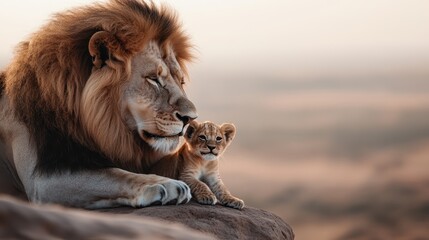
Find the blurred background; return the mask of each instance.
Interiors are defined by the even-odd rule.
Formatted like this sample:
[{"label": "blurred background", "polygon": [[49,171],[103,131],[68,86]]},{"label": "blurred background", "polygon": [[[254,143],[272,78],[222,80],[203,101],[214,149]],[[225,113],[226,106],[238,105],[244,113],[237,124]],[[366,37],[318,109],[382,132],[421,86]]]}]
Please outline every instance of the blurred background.
[{"label": "blurred background", "polygon": [[[199,110],[199,121],[211,120],[217,123],[232,122],[237,126],[238,135],[221,161],[221,174],[232,193],[244,199],[248,206],[266,209],[280,216],[293,227],[298,239],[428,239],[429,209],[429,2],[422,0],[301,0],[269,0],[265,1],[243,0],[228,1],[170,0],[166,2],[177,10],[187,32],[193,40],[197,59],[190,67],[190,82],[187,87],[188,94]],[[0,52],[0,67],[4,68],[11,59],[14,46],[49,19],[53,12],[92,2],[83,0],[51,1],[45,0],[27,1],[1,1],[0,6],[1,37]]]}]

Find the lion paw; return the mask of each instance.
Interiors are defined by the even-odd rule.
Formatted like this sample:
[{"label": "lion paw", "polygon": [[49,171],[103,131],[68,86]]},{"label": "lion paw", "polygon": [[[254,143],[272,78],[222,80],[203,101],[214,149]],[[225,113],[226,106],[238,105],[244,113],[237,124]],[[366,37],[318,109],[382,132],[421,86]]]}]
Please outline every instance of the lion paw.
[{"label": "lion paw", "polygon": [[176,180],[171,179],[167,179],[165,182],[148,186],[143,189],[143,193],[141,193],[137,200],[135,204],[132,204],[136,207],[143,207],[151,205],[157,205],[178,204],[187,203],[191,198],[191,192],[188,186],[184,182]]},{"label": "lion paw", "polygon": [[168,179],[168,181],[162,184],[165,188],[167,190],[167,194],[165,197],[162,201],[162,205],[169,204],[181,204],[189,202],[192,196],[191,191],[188,185],[182,181],[170,179]]},{"label": "lion paw", "polygon": [[235,197],[231,197],[222,200],[221,204],[225,206],[237,209],[243,209],[245,205],[243,200],[240,199]]},{"label": "lion paw", "polygon": [[209,192],[207,193],[195,195],[194,196],[198,203],[206,205],[215,205],[217,201],[216,197],[213,193]]}]

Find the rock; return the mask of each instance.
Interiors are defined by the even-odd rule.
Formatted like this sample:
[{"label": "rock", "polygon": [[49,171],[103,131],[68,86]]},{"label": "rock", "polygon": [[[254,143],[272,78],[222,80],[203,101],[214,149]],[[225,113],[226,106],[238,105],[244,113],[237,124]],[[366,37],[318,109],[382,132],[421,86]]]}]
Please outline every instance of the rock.
[{"label": "rock", "polygon": [[13,198],[0,195],[0,239],[156,239],[261,239],[283,239],[290,240],[294,239],[294,234],[290,226],[274,214],[258,209],[246,207],[242,210],[238,210],[217,205],[213,206],[201,205],[194,202],[182,205],[154,206],[138,209],[127,207],[94,210],[90,211],[67,208],[55,205],[36,205]]},{"label": "rock", "polygon": [[196,230],[215,235],[218,239],[285,239],[290,240],[294,239],[294,234],[291,227],[279,217],[266,211],[249,207],[245,207],[242,211],[217,205],[215,206],[201,205],[195,202],[191,202],[183,205],[157,206],[153,206],[139,209],[135,209],[127,207],[97,210],[98,211],[110,213],[119,213],[128,216],[147,216],[156,218],[165,221],[183,224]]},{"label": "rock", "polygon": [[66,208],[58,206],[36,206],[10,197],[0,196],[0,239],[152,239],[156,240],[167,239],[211,239],[215,238],[188,228],[180,224],[174,223],[167,224],[158,220],[152,218],[139,216],[127,216],[93,212]]}]

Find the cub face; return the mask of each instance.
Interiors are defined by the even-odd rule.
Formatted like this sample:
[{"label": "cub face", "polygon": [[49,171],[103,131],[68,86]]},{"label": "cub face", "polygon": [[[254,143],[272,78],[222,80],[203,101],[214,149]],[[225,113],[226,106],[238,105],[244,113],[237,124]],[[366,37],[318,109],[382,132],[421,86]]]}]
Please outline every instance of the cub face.
[{"label": "cub face", "polygon": [[236,130],[235,126],[229,123],[225,123],[220,126],[208,121],[203,123],[199,123],[193,120],[189,125],[185,134],[185,139],[191,152],[205,160],[209,161],[218,159],[221,156],[232,141],[235,136]]}]

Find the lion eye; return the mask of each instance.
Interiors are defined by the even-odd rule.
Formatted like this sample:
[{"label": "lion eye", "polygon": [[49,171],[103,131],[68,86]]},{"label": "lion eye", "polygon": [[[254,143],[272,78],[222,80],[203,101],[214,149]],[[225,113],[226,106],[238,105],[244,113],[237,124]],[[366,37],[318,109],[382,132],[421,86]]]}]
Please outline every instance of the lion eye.
[{"label": "lion eye", "polygon": [[219,144],[222,140],[222,137],[217,137],[216,140]]},{"label": "lion eye", "polygon": [[146,80],[153,85],[158,87],[162,87],[161,83],[158,77],[156,76],[149,76],[144,78],[146,79]]},{"label": "lion eye", "polygon": [[206,141],[206,137],[203,135],[201,135],[197,137],[199,138],[199,139],[203,141]]}]

